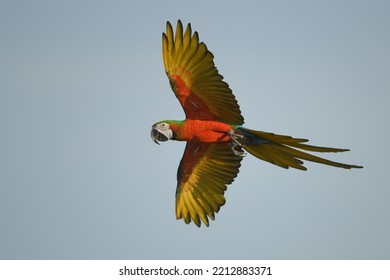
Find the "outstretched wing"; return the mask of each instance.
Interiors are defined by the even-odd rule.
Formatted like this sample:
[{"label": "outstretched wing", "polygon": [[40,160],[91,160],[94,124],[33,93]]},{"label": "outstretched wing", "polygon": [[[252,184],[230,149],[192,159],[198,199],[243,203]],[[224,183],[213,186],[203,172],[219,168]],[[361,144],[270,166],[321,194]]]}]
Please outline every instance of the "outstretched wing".
[{"label": "outstretched wing", "polygon": [[182,106],[188,119],[207,120],[216,120],[234,124],[243,124],[244,120],[235,97],[232,92],[227,83],[223,81],[223,77],[219,73],[213,62],[213,56],[206,46],[203,42],[199,43],[199,39],[197,31],[192,34],[190,23],[183,34],[182,22],[179,20],[177,24],[175,36],[171,24],[167,21],[166,34],[163,32],[163,59],[166,73],[169,79],[171,87]]},{"label": "outstretched wing", "polygon": [[178,170],[177,177],[178,183],[176,193],[176,215],[177,219],[183,218],[186,224],[192,221],[199,227],[202,221],[207,227],[209,224],[208,216],[214,221],[214,213],[218,212],[220,208],[225,202],[224,193],[227,189],[227,185],[233,182],[239,171],[240,163],[242,157],[234,154],[228,143],[203,143],[187,142],[186,148]]}]

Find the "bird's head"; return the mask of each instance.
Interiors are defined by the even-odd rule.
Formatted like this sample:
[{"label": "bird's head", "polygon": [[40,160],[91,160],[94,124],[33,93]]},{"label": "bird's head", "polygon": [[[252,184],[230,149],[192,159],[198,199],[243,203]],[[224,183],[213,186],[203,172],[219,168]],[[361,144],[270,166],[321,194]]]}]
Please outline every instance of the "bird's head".
[{"label": "bird's head", "polygon": [[151,137],[153,141],[157,144],[159,144],[159,141],[164,142],[169,140],[173,138],[174,134],[170,127],[170,123],[167,121],[162,121],[153,125],[151,131]]}]

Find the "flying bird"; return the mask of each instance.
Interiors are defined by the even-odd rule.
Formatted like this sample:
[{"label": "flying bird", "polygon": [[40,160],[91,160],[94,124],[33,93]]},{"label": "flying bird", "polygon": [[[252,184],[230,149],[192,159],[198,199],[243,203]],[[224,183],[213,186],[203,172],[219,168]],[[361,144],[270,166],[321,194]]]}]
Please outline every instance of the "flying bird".
[{"label": "flying bird", "polygon": [[343,152],[347,149],[314,146],[306,144],[307,139],[298,138],[245,128],[243,117],[236,99],[228,85],[218,71],[213,61],[213,54],[209,51],[204,43],[199,41],[198,32],[192,32],[190,23],[184,31],[180,19],[177,24],[175,34],[170,23],[166,23],[166,33],[162,33],[162,52],[165,71],[172,89],[184,110],[186,118],[182,121],[172,120],[166,120],[155,123],[151,130],[151,138],[156,143],[172,140],[186,141],[186,147],[177,172],[176,209],[176,219],[182,219],[187,224],[193,221],[199,228],[202,223],[209,227],[209,218],[215,220],[215,215],[225,203],[224,192],[238,174],[241,160],[248,153],[260,159],[283,168],[295,168],[301,170],[306,170],[303,160],[315,162],[345,169],[362,168],[362,166],[345,164],[328,160],[306,152]]}]

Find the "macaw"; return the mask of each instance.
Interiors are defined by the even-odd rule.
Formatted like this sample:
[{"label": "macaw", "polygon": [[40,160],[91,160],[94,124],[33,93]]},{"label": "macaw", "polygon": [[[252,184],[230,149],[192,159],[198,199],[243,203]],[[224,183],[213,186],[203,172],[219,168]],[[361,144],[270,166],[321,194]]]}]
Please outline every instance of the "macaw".
[{"label": "macaw", "polygon": [[228,85],[218,71],[213,61],[213,55],[203,42],[199,42],[198,32],[192,32],[190,23],[184,31],[180,19],[177,24],[175,35],[171,24],[167,21],[166,32],[162,34],[162,52],[165,71],[172,89],[184,110],[186,119],[182,121],[172,120],[166,120],[155,123],[152,127],[151,138],[156,144],[169,140],[186,141],[186,147],[177,172],[176,209],[176,219],[182,218],[186,224],[193,221],[199,228],[202,222],[209,227],[209,218],[215,220],[215,215],[225,203],[224,192],[238,174],[241,160],[246,155],[245,151],[260,159],[286,169],[290,167],[306,171],[302,160],[310,161],[345,169],[362,168],[362,166],[345,164],[332,161],[304,152],[343,152],[349,149],[322,147],[304,144],[309,140],[249,129],[243,126],[244,120],[236,99]]}]

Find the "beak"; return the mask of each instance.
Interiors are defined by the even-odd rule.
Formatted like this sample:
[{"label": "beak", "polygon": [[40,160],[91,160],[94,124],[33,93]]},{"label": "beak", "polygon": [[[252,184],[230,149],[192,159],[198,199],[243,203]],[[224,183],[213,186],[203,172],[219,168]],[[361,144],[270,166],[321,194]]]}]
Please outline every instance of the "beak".
[{"label": "beak", "polygon": [[153,126],[151,132],[151,137],[154,142],[159,145],[161,144],[158,141],[158,140],[160,133],[156,128],[155,130],[155,126]]},{"label": "beak", "polygon": [[161,142],[169,141],[168,140],[172,139],[173,133],[170,129],[161,129],[158,124],[156,124],[152,126],[151,135],[152,140],[156,143],[159,144],[159,140]]}]

